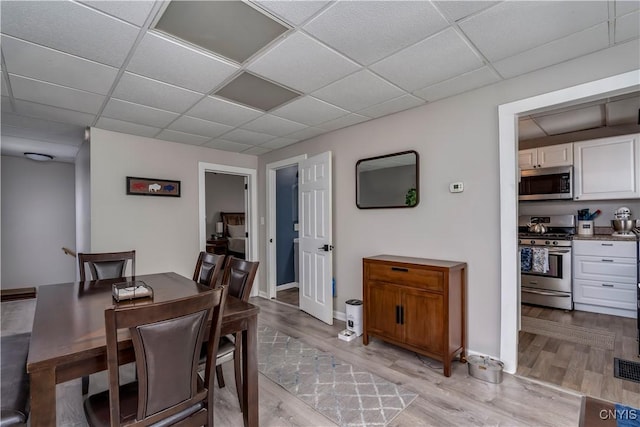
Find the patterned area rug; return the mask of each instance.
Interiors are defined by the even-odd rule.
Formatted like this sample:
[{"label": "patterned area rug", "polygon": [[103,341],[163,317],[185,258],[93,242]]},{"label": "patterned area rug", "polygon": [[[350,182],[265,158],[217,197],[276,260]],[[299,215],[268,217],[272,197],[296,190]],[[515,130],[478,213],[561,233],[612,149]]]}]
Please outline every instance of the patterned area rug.
[{"label": "patterned area rug", "polygon": [[579,344],[589,345],[607,350],[614,350],[615,334],[605,330],[600,330],[592,328],[587,328],[571,325],[564,324],[552,321],[525,316],[521,317],[521,329],[532,334],[542,335],[567,341]]},{"label": "patterned area rug", "polygon": [[259,327],[258,338],[259,371],[263,374],[312,407],[341,426],[385,426],[414,400],[418,395],[390,382],[335,358],[332,354],[323,352],[287,335],[268,327]]}]

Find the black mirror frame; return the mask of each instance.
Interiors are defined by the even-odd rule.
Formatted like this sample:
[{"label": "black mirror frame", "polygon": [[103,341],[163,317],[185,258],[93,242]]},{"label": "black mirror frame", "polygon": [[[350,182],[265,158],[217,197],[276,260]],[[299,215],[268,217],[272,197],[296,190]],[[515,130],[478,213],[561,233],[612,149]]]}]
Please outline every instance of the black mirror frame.
[{"label": "black mirror frame", "polygon": [[[419,155],[417,151],[413,150],[409,150],[401,152],[361,159],[355,164],[355,186],[356,206],[360,209],[383,209],[406,208],[413,208],[419,205],[420,199],[419,182],[420,184],[419,173]],[[358,171],[358,167],[362,162],[403,155],[406,154],[414,154],[416,159],[415,166],[416,176],[415,197],[416,199],[415,204],[411,205],[383,206],[366,206],[364,207],[360,206],[359,201]]]}]

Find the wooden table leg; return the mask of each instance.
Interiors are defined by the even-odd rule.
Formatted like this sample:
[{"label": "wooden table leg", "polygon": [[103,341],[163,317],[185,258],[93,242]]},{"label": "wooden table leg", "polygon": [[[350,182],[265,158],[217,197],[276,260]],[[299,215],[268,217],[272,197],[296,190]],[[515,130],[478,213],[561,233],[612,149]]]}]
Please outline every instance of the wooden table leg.
[{"label": "wooden table leg", "polygon": [[55,370],[53,369],[35,371],[30,373],[30,397],[31,401],[30,408],[30,426],[35,427],[43,426],[47,427],[56,425],[56,391]]},{"label": "wooden table leg", "polygon": [[257,316],[252,316],[248,321],[248,325],[247,330],[243,331],[242,354],[243,386],[243,392],[242,396],[243,402],[242,406],[243,410],[244,427],[258,427],[259,420],[258,415],[259,411],[258,390],[257,346]]}]

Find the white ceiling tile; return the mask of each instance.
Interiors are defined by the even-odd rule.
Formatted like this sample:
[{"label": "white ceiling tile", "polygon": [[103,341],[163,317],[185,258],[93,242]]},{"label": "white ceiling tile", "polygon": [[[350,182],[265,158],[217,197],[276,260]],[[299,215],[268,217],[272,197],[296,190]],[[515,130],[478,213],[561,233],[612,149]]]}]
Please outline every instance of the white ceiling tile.
[{"label": "white ceiling tile", "polygon": [[370,117],[366,117],[358,114],[350,114],[318,125],[318,127],[326,130],[330,131],[346,127],[369,120],[370,120]]},{"label": "white ceiling tile", "polygon": [[535,115],[534,120],[548,135],[552,135],[574,131],[604,126],[605,122],[604,113],[604,107],[601,105],[594,105],[584,108],[575,109],[556,114],[540,115]]},{"label": "white ceiling tile", "polygon": [[577,57],[602,49],[607,48],[609,44],[609,37],[608,24],[604,23],[588,29],[568,36],[493,63],[496,70],[505,78],[509,78],[542,68]]},{"label": "white ceiling tile", "polygon": [[298,122],[313,126],[349,114],[349,112],[340,108],[334,106],[310,96],[307,96],[290,103],[271,112],[272,114]]},{"label": "white ceiling tile", "polygon": [[133,122],[152,127],[163,128],[178,117],[179,114],[117,99],[111,98],[103,111],[102,116],[125,121]]},{"label": "white ceiling tile", "polygon": [[271,149],[265,147],[259,146],[254,146],[242,152],[244,154],[254,155],[258,156],[266,153],[272,151]]},{"label": "white ceiling tile", "polygon": [[293,1],[289,0],[285,1],[276,1],[268,0],[266,1],[253,1],[257,4],[286,21],[295,25],[299,25],[312,16],[330,1]]},{"label": "white ceiling tile", "polygon": [[128,71],[184,88],[203,93],[208,93],[238,70],[239,66],[233,65],[229,62],[218,59],[192,48],[152,33],[147,33],[137,48],[127,68]]},{"label": "white ceiling tile", "polygon": [[307,127],[306,125],[268,114],[266,114],[244,125],[241,128],[253,131],[267,134],[275,136],[281,136],[301,130]]},{"label": "white ceiling tile", "polygon": [[634,11],[640,10],[640,2],[636,0],[615,0],[615,10],[616,16],[621,16]]},{"label": "white ceiling tile", "polygon": [[299,141],[296,139],[295,139],[283,137],[272,140],[260,145],[260,147],[263,147],[275,150],[276,149],[283,148],[283,147],[291,145]]},{"label": "white ceiling tile", "polygon": [[138,26],[142,26],[150,12],[154,4],[154,1],[147,1],[139,0],[133,1],[97,0],[81,0],[81,2],[104,12],[115,17],[122,19]]},{"label": "white ceiling tile", "polygon": [[637,124],[639,119],[638,116],[640,109],[640,95],[636,94],[636,96],[631,97],[606,104],[607,112],[607,124],[613,126],[623,124]]},{"label": "white ceiling tile", "polygon": [[470,0],[462,1],[458,0],[454,1],[447,0],[445,1],[434,1],[437,8],[452,21],[457,21],[463,18],[499,3],[499,1],[488,1]]},{"label": "white ceiling tile", "polygon": [[60,85],[73,88],[105,95],[107,94],[115,80],[118,70],[112,67],[101,64],[38,45],[3,35],[2,39],[2,50],[7,66],[7,72]]},{"label": "white ceiling tile", "polygon": [[139,28],[111,17],[80,4],[68,1],[8,1],[2,3],[1,28],[3,33],[105,64],[117,67],[121,66],[138,34]]},{"label": "white ceiling tile", "polygon": [[494,61],[504,58],[549,42],[606,21],[608,17],[608,9],[607,2],[601,1],[507,1],[500,4],[459,23],[460,27],[473,43],[489,60]]},{"label": "white ceiling tile", "polygon": [[93,122],[95,118],[95,115],[77,111],[29,102],[15,99],[16,113],[23,115],[37,118],[82,126],[90,126]]},{"label": "white ceiling tile", "polygon": [[287,138],[294,139],[300,141],[308,139],[322,134],[328,131],[314,127],[307,127],[309,128],[294,133],[286,136]]},{"label": "white ceiling tile", "polygon": [[135,135],[152,138],[161,131],[159,128],[152,127],[120,120],[113,119],[105,117],[101,117],[97,122],[95,127],[107,130]]},{"label": "white ceiling tile", "polygon": [[376,118],[391,114],[411,108],[412,108],[425,103],[424,100],[408,94],[402,96],[359,111],[358,113],[368,117],[369,118]]},{"label": "white ceiling tile", "polygon": [[357,111],[362,109],[402,95],[405,92],[367,70],[362,70],[327,86],[313,93],[313,96],[350,111]]},{"label": "white ceiling tile", "polygon": [[210,138],[219,136],[233,129],[233,127],[197,118],[186,116],[181,116],[168,127],[168,129],[205,136]]},{"label": "white ceiling tile", "polygon": [[232,126],[238,126],[256,118],[264,114],[263,112],[228,101],[217,97],[207,96],[187,112],[191,116]]},{"label": "white ceiling tile", "polygon": [[79,146],[84,142],[84,131],[85,127],[81,126],[21,116],[3,110],[1,131],[3,135],[11,135],[29,139],[42,140],[59,144]]},{"label": "white ceiling tile", "polygon": [[547,136],[545,132],[539,127],[533,119],[527,118],[525,119],[520,119],[518,123],[518,136],[520,141],[543,137]]},{"label": "white ceiling tile", "polygon": [[413,94],[429,102],[458,94],[496,82],[501,79],[489,68],[483,67],[478,69],[428,87],[413,92]]},{"label": "white ceiling tile", "polygon": [[188,144],[193,145],[202,145],[211,139],[210,137],[206,137],[187,133],[170,130],[165,129],[160,132],[155,138],[164,140],[169,141]]},{"label": "white ceiling tile", "polygon": [[222,139],[215,139],[202,145],[207,147],[212,148],[233,152],[241,152],[253,146],[248,144],[243,144]]},{"label": "white ceiling tile", "polygon": [[276,46],[265,53],[248,66],[249,71],[303,92],[310,92],[341,78],[355,71],[360,67],[351,61],[304,34],[296,31]]},{"label": "white ceiling tile", "polygon": [[4,77],[3,77],[0,84],[1,86],[1,95],[4,96],[8,97],[9,95],[8,91],[7,84]]},{"label": "white ceiling tile", "polygon": [[369,67],[374,71],[396,84],[405,89],[411,91],[427,86],[481,67],[483,63],[454,29],[450,28],[387,58]]},{"label": "white ceiling tile", "polygon": [[335,3],[332,7],[328,8],[304,26],[304,30],[330,46],[362,64],[368,65],[443,29],[448,23],[435,8],[431,2],[423,1],[344,1]]},{"label": "white ceiling tile", "polygon": [[121,78],[113,93],[113,97],[164,110],[181,113],[185,111],[201,98],[202,94],[184,89],[130,73],[126,71]]},{"label": "white ceiling tile", "polygon": [[15,98],[47,105],[83,112],[95,114],[98,112],[104,100],[104,96],[84,91],[78,90],[10,74],[9,77],[13,93]]},{"label": "white ceiling tile", "polygon": [[619,43],[628,40],[640,37],[640,12],[635,12],[617,18],[615,21],[615,43]]},{"label": "white ceiling tile", "polygon": [[274,139],[274,136],[262,133],[260,133],[238,128],[224,135],[224,139],[236,142],[253,145],[258,145],[268,141]]},{"label": "white ceiling tile", "polygon": [[24,158],[23,152],[35,152],[54,156],[54,161],[59,162],[74,163],[78,148],[77,146],[55,143],[39,140],[29,139],[19,135],[3,135],[1,150],[2,155],[14,156]]}]

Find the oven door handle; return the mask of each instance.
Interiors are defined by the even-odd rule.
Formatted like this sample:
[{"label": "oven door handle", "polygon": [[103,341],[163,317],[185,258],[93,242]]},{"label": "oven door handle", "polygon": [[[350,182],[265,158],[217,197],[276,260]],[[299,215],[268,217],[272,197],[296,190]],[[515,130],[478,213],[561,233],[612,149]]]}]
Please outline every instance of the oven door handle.
[{"label": "oven door handle", "polygon": [[550,249],[548,250],[549,254],[563,254],[570,253],[570,250],[552,250]]},{"label": "oven door handle", "polygon": [[566,297],[570,297],[570,295],[568,294],[561,293],[557,292],[543,291],[539,290],[535,290],[528,288],[522,288],[521,291],[524,292],[528,293],[541,295],[545,296]]}]

